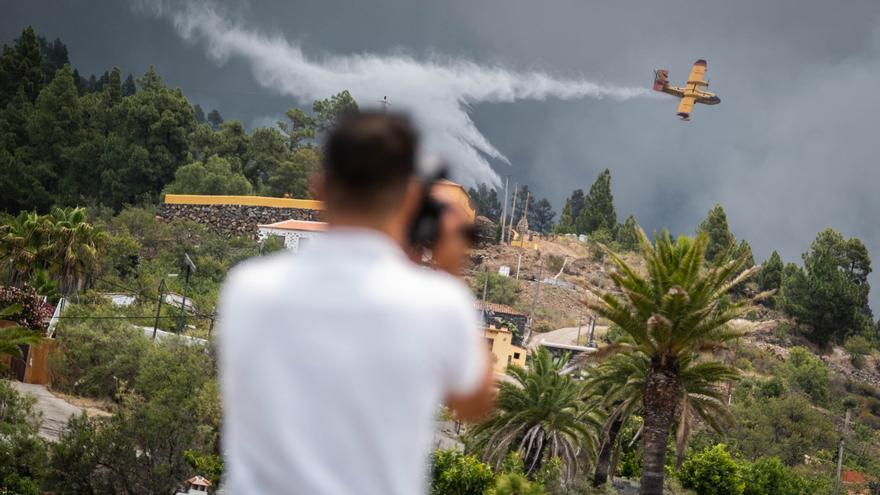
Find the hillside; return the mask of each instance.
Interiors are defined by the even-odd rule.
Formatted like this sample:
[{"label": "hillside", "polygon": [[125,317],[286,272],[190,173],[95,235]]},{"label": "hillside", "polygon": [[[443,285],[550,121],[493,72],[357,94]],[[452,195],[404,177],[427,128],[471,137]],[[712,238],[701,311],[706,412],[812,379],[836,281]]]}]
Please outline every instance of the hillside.
[{"label": "hillside", "polygon": [[[582,302],[592,294],[614,289],[609,274],[614,268],[598,247],[582,242],[571,236],[551,236],[534,241],[528,249],[503,245],[490,245],[474,251],[468,279],[475,286],[475,275],[484,270],[497,273],[501,266],[510,266],[510,276],[520,288],[519,296],[512,306],[534,318],[533,331],[538,334],[581,325],[588,325],[591,313]],[[865,364],[859,368],[854,367],[848,353],[842,346],[833,345],[826,349],[820,349],[792,329],[796,324],[784,314],[754,303],[745,318],[735,320],[732,324],[748,333],[741,344],[765,352],[781,362],[787,359],[790,348],[797,346],[807,347],[822,360],[839,378],[859,381],[874,387],[880,387],[880,355],[867,356]],[[618,253],[631,266],[643,269],[644,263],[636,253]],[[603,334],[608,322],[599,320],[596,326]],[[561,284],[554,285],[547,280],[557,276]],[[518,280],[516,274],[518,263],[520,267]],[[479,297],[480,288],[474,287]]]}]

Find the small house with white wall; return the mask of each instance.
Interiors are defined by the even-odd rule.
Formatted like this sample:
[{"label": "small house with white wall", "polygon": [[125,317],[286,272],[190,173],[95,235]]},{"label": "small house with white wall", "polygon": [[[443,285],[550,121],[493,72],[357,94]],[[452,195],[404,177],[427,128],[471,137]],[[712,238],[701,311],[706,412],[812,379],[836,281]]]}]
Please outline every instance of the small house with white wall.
[{"label": "small house with white wall", "polygon": [[207,495],[212,485],[210,481],[203,477],[197,475],[186,481],[186,492],[177,492],[177,495]]},{"label": "small house with white wall", "polygon": [[328,228],[326,222],[297,220],[286,220],[280,222],[258,225],[258,240],[262,242],[271,236],[277,236],[283,238],[285,248],[294,252],[298,252],[302,249],[313,239],[318,236]]}]

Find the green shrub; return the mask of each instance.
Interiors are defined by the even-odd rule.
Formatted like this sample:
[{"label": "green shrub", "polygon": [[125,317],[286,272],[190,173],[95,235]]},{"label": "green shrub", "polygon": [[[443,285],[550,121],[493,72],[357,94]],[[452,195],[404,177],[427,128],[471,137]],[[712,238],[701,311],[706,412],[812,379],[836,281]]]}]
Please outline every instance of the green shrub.
[{"label": "green shrub", "polygon": [[521,454],[517,451],[513,451],[508,454],[502,462],[500,470],[501,473],[516,474],[520,474],[524,473],[524,462]]},{"label": "green shrub", "polygon": [[432,457],[431,480],[431,495],[483,495],[488,488],[493,484],[493,474],[491,468],[474,456],[464,454],[454,450],[438,450],[433,453]]},{"label": "green shrub", "polygon": [[863,368],[865,364],[865,357],[871,354],[872,349],[871,342],[865,337],[861,335],[856,335],[848,338],[845,343],[844,346],[850,357],[853,366],[859,369]]},{"label": "green shrub", "polygon": [[753,371],[753,367],[751,361],[745,358],[738,358],[735,363],[735,366],[739,369],[743,371]]},{"label": "green shrub", "polygon": [[679,478],[685,488],[690,488],[696,491],[697,495],[743,495],[744,485],[739,467],[727,451],[725,444],[718,444],[690,457],[685,461],[679,474]]},{"label": "green shrub", "polygon": [[770,379],[764,380],[758,383],[757,391],[757,395],[762,398],[774,398],[781,397],[786,391],[786,385],[784,381],[776,375]]},{"label": "green shrub", "polygon": [[727,431],[726,440],[737,452],[748,458],[758,458],[764,456],[778,456],[786,464],[792,466],[803,462],[803,453],[814,453],[820,449],[834,450],[839,436],[831,418],[811,405],[809,401],[801,394],[785,394],[777,398],[768,398],[752,401],[734,401],[732,411],[737,420],[736,424]]},{"label": "green shrub", "polygon": [[791,469],[785,466],[777,456],[768,458],[762,458],[753,463],[744,463],[742,467],[742,474],[745,485],[744,495],[800,495],[808,493],[805,481]]},{"label": "green shrub", "polygon": [[557,255],[549,254],[547,260],[547,269],[550,274],[554,275],[562,269],[565,262],[565,257]]},{"label": "green shrub", "polygon": [[[506,277],[494,272],[488,272],[482,271],[477,274],[472,284],[473,291],[481,299],[485,287],[487,290],[487,299],[489,302],[509,305],[515,305],[519,300],[519,296],[521,288],[517,280],[510,277]],[[488,273],[488,286],[485,285]]]},{"label": "green shrub", "polygon": [[535,482],[529,482],[527,478],[521,474],[510,474],[506,473],[500,475],[495,482],[495,486],[485,493],[488,495],[546,495],[547,493],[539,483]]},{"label": "green shrub", "polygon": [[[130,321],[115,319],[104,319],[82,320],[70,319],[58,328],[56,341],[59,349],[50,356],[50,368],[53,379],[53,387],[65,392],[92,397],[113,399],[124,384],[131,384],[137,375],[141,360],[150,342],[141,331],[131,326]],[[73,317],[89,314],[100,316],[110,316],[109,312],[100,310],[95,307],[82,308],[73,304],[65,315]]]},{"label": "green shrub", "polygon": [[829,397],[829,388],[830,378],[828,369],[824,363],[807,349],[799,346],[792,349],[783,369],[783,373],[791,389],[805,394],[816,404],[827,404]]},{"label": "green shrub", "polygon": [[[563,483],[562,463],[558,457],[553,457],[545,460],[541,467],[535,474],[534,479],[535,483],[541,485],[547,493],[555,495],[563,492]],[[543,491],[535,493],[543,493]]]},{"label": "green shrub", "polygon": [[773,334],[777,341],[778,342],[786,342],[788,339],[791,332],[791,324],[783,322],[777,325],[773,330]]},{"label": "green shrub", "polygon": [[33,410],[34,398],[20,394],[4,380],[0,379],[0,493],[6,494],[37,495],[41,493],[40,483],[46,468],[47,456],[46,443],[37,435],[39,428],[39,422]]}]

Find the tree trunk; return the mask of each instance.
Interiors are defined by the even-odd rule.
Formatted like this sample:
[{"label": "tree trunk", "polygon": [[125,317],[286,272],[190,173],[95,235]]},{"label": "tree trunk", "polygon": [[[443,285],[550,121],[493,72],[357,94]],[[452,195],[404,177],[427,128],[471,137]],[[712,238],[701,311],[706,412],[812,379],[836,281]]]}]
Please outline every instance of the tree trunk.
[{"label": "tree trunk", "polygon": [[646,389],[644,395],[644,410],[643,445],[644,457],[642,474],[639,495],[663,495],[665,461],[667,442],[674,415],[676,399],[680,385],[677,373],[667,368],[660,368],[654,364],[646,382]]},{"label": "tree trunk", "polygon": [[607,482],[610,468],[612,455],[618,434],[623,424],[622,418],[618,417],[610,425],[607,437],[603,443],[598,456],[595,472],[592,484],[593,487],[599,487]]}]

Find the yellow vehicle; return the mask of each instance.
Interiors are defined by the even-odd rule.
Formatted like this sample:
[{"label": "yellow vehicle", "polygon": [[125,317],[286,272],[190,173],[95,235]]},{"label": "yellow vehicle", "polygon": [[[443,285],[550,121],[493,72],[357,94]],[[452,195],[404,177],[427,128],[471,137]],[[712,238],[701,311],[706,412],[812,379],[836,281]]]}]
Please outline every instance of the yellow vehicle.
[{"label": "yellow vehicle", "polygon": [[708,63],[703,59],[699,59],[694,64],[685,86],[683,87],[670,86],[668,82],[668,70],[663,69],[655,70],[654,90],[675,96],[681,99],[677,114],[682,120],[688,121],[695,103],[714,105],[720,103],[720,98],[713,93],[703,90],[710,84],[704,78]]}]

